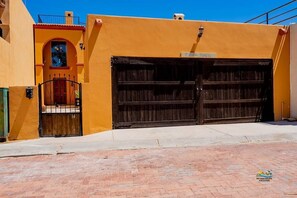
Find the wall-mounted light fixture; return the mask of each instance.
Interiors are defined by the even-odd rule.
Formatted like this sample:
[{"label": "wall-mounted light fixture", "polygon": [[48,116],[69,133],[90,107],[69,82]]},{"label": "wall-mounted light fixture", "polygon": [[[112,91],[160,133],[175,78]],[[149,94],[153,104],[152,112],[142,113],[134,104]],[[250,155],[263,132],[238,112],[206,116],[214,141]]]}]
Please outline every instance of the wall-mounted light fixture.
[{"label": "wall-mounted light fixture", "polygon": [[29,99],[33,98],[33,87],[27,87],[26,90],[26,97]]},{"label": "wall-mounted light fixture", "polygon": [[201,25],[198,30],[198,37],[201,38],[204,32],[204,27]]},{"label": "wall-mounted light fixture", "polygon": [[81,50],[85,50],[85,47],[83,43],[79,43],[80,48]]}]

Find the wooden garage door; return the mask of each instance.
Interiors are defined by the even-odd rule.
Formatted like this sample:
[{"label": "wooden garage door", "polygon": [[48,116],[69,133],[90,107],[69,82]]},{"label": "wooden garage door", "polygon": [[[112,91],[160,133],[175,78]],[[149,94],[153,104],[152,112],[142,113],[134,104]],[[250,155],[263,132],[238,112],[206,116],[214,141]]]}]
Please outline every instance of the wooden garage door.
[{"label": "wooden garage door", "polygon": [[273,93],[272,66],[272,61],[270,60],[233,59],[223,59],[219,60],[205,60],[203,63],[203,93],[202,91],[203,105],[203,123],[222,123],[271,121],[274,119],[273,110]]},{"label": "wooden garage door", "polygon": [[113,77],[113,123],[115,128],[128,127],[164,126],[175,125],[196,124],[197,120],[197,99],[196,90],[197,76],[199,69],[195,62],[182,59],[142,58],[134,58],[116,57],[112,59]]},{"label": "wooden garage door", "polygon": [[120,128],[162,126],[211,123],[218,122],[233,122],[260,121],[273,120],[272,83],[272,60],[240,59],[210,59],[176,58],[146,58],[124,57],[112,57],[113,107],[113,128]]}]

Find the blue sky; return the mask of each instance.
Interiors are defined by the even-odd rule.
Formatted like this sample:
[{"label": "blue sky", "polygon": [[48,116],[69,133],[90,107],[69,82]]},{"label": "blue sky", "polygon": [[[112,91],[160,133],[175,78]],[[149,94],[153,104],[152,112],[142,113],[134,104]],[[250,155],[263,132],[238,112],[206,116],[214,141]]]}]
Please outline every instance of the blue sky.
[{"label": "blue sky", "polygon": [[131,16],[155,18],[172,18],[173,13],[184,13],[186,19],[195,20],[221,21],[232,22],[243,22],[247,20],[272,9],[289,1],[290,0],[226,0],[228,1],[220,0],[144,0],[23,0],[35,21],[37,21],[37,14],[64,15],[64,11],[74,11],[74,15],[79,16],[82,21],[86,21],[86,14],[118,15],[116,16]]}]

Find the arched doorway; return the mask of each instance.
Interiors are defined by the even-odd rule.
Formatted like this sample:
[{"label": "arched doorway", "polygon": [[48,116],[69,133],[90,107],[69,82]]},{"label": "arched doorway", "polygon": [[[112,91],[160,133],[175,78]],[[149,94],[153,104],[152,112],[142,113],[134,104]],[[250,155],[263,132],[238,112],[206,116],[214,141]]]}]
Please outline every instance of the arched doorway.
[{"label": "arched doorway", "polygon": [[74,104],[74,99],[73,101],[71,95],[79,91],[73,87],[69,85],[67,86],[66,80],[71,81],[77,82],[77,67],[76,65],[77,61],[77,57],[76,50],[72,43],[64,39],[53,39],[45,44],[43,51],[43,61],[44,65],[43,72],[43,81],[45,82],[50,80],[54,80],[52,88],[44,87],[49,91],[44,93],[44,104],[46,105],[53,104],[57,105]]},{"label": "arched doorway", "polygon": [[39,108],[40,116],[39,131],[41,137],[74,136],[82,135],[82,116],[81,95],[82,91],[81,87],[81,83],[77,82],[77,60],[76,49],[72,43],[64,39],[52,39],[45,44],[43,50],[43,82],[39,84]]}]

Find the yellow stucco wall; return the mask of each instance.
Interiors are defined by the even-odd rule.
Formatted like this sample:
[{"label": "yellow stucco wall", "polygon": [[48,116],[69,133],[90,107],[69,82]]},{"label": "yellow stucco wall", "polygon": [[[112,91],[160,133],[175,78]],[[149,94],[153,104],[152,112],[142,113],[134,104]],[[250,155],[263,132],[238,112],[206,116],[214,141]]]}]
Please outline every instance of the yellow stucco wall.
[{"label": "yellow stucco wall", "polygon": [[278,121],[284,118],[290,117],[290,31],[284,36],[279,35],[276,40],[272,55],[274,62],[274,67],[273,71],[274,83],[273,82],[274,90],[274,106],[275,120]]},{"label": "yellow stucco wall", "polygon": [[[10,56],[10,49],[11,47],[9,41],[9,29],[7,26],[2,28],[3,37],[4,38],[0,37],[0,62],[0,87],[8,87],[9,85],[9,76]],[[6,7],[4,8],[0,8],[0,12],[2,24],[9,24],[9,1],[6,2]]]},{"label": "yellow stucco wall", "polygon": [[6,41],[4,39],[0,38],[0,61],[0,87],[8,87],[10,83],[9,76],[10,57],[10,44]]},{"label": "yellow stucco wall", "polygon": [[[33,25],[34,21],[21,0],[11,0],[6,1],[8,6],[5,11],[6,17],[1,18],[3,23],[9,25],[9,31],[6,39],[0,38],[0,87],[5,87],[9,88],[10,102],[9,108],[11,132],[10,133],[10,139],[29,139],[38,137],[38,111],[36,111],[37,105],[36,93],[35,98],[36,100],[26,101],[24,98],[25,91],[24,87],[30,86],[34,85],[34,53],[33,30]],[[14,87],[16,86],[24,86],[22,87]]]},{"label": "yellow stucco wall", "polygon": [[10,111],[10,127],[9,140],[33,139],[39,137],[38,130],[39,119],[38,106],[38,99],[37,86],[33,87],[33,98],[30,99],[26,98],[26,87],[22,86],[23,87],[10,87],[9,89],[10,99],[9,97]]},{"label": "yellow stucco wall", "polygon": [[34,21],[21,0],[10,0],[10,41],[11,45],[10,70],[10,85],[13,86],[34,85],[34,50],[33,29],[33,25]]},{"label": "yellow stucco wall", "polygon": [[22,0],[9,0],[9,42],[0,37],[0,48],[1,52],[0,59],[1,57],[0,66],[0,87],[18,86],[27,85],[34,85],[34,54],[33,31],[32,27],[34,22],[31,16],[28,12],[23,3]]},{"label": "yellow stucco wall", "polygon": [[[279,34],[279,26],[239,24],[193,21],[180,21],[157,19],[130,18],[89,15],[87,22],[85,65],[86,79],[87,83],[83,85],[83,125],[85,134],[111,129],[112,125],[112,104],[111,81],[111,68],[110,60],[111,56],[130,56],[153,57],[180,57],[180,52],[209,52],[216,53],[218,58],[274,58],[274,104],[275,120],[281,119],[281,102],[289,104],[289,38],[288,34],[283,36]],[[203,25],[205,29],[201,39],[197,41],[197,34],[199,26]],[[289,106],[284,106],[283,116],[289,116]],[[95,19],[102,19],[103,26],[95,25]]]},{"label": "yellow stucco wall", "polygon": [[[72,75],[76,72],[76,79],[80,80],[84,79],[84,50],[80,49],[79,43],[83,43],[83,30],[52,29],[45,29],[35,28],[35,56],[36,82],[37,84],[47,80],[48,79],[44,79],[44,76],[48,76],[60,72],[63,76],[64,72],[67,75]],[[67,57],[67,63],[72,68],[63,70],[62,69],[58,70],[49,70],[48,67],[50,65],[51,59],[50,51],[49,49],[51,40],[66,40],[68,48]],[[46,54],[44,54],[44,49],[45,51]],[[78,82],[84,82],[80,81]]]}]

